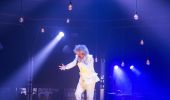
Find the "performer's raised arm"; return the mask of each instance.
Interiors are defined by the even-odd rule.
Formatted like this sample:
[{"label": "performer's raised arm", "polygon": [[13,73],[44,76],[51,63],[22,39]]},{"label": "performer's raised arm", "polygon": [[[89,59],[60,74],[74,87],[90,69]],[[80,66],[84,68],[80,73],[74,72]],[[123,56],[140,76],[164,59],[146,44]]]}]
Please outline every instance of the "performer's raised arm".
[{"label": "performer's raised arm", "polygon": [[62,70],[70,69],[76,66],[77,62],[77,55],[74,60],[68,64],[67,65],[61,64],[63,65],[59,66],[59,69]]},{"label": "performer's raised arm", "polygon": [[65,69],[70,69],[76,66],[77,62],[77,57],[75,57],[75,59],[71,62],[65,66]]}]

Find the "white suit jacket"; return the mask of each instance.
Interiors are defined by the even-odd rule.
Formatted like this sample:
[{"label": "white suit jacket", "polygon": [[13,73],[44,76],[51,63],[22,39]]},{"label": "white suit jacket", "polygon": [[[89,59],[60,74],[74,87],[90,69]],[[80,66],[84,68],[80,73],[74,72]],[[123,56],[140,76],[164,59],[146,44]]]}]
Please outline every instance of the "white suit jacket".
[{"label": "white suit jacket", "polygon": [[66,65],[66,69],[70,69],[77,65],[78,65],[80,72],[80,79],[85,81],[87,84],[91,82],[98,82],[99,80],[99,79],[96,72],[95,73],[94,66],[94,60],[92,55],[88,55],[84,57],[84,59],[80,61],[78,57],[76,56],[74,60],[70,63]]}]

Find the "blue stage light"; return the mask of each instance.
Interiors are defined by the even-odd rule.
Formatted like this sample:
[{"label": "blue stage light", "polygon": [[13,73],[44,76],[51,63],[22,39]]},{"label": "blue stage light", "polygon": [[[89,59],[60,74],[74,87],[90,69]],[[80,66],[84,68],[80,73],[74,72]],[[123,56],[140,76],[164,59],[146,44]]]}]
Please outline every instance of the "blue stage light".
[{"label": "blue stage light", "polygon": [[132,64],[130,67],[131,70],[135,68],[134,67]]},{"label": "blue stage light", "polygon": [[120,67],[117,65],[115,65],[114,68],[116,70]]}]

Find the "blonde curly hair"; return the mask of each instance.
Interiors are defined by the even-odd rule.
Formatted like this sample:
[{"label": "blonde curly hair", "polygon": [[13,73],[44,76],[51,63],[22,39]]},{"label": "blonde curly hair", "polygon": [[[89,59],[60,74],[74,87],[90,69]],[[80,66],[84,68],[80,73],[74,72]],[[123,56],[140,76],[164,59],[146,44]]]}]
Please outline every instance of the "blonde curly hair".
[{"label": "blonde curly hair", "polygon": [[75,45],[75,47],[73,51],[75,54],[77,51],[81,51],[84,52],[85,56],[89,54],[89,51],[86,45]]}]

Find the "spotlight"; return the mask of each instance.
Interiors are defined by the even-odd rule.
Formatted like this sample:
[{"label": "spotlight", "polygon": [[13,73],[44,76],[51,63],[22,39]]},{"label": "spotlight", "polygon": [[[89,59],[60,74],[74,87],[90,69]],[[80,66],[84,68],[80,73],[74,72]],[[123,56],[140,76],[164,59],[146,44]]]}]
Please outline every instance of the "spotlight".
[{"label": "spotlight", "polygon": [[59,32],[58,36],[59,34],[59,37],[63,37],[64,36],[64,32]]},{"label": "spotlight", "polygon": [[20,17],[19,20],[20,23],[23,23],[24,22],[24,18],[22,17]]},{"label": "spotlight", "polygon": [[134,18],[134,20],[139,20],[139,17],[137,13],[135,13]]},{"label": "spotlight", "polygon": [[137,75],[140,75],[141,73],[137,68],[132,65],[131,64],[130,69],[131,71]]},{"label": "spotlight", "polygon": [[131,70],[135,68],[134,67],[132,64],[130,67]]},{"label": "spotlight", "polygon": [[70,1],[68,6],[68,10],[71,11],[73,9],[72,2]]},{"label": "spotlight", "polygon": [[114,68],[116,70],[120,67],[117,65],[115,65]]},{"label": "spotlight", "polygon": [[36,71],[40,66],[41,68],[41,66],[43,63],[47,58],[51,52],[56,46],[60,41],[64,35],[64,33],[63,32],[59,32],[58,35],[56,35],[54,39],[43,48],[39,53],[34,56],[34,67],[35,65],[34,71]]}]

